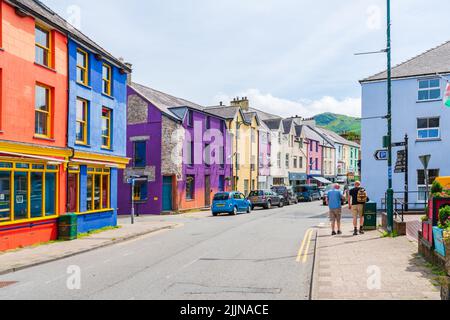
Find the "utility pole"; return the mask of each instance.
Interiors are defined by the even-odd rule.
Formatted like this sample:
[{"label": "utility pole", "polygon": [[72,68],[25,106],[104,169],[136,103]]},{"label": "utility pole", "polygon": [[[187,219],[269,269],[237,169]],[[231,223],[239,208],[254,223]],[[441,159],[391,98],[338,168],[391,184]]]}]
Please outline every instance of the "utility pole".
[{"label": "utility pole", "polygon": [[394,200],[393,179],[393,175],[392,160],[393,156],[392,147],[392,91],[391,58],[391,11],[390,0],[387,0],[387,66],[387,86],[388,112],[387,116],[388,126],[388,178],[387,203],[388,229],[389,234],[393,232],[394,220]]}]

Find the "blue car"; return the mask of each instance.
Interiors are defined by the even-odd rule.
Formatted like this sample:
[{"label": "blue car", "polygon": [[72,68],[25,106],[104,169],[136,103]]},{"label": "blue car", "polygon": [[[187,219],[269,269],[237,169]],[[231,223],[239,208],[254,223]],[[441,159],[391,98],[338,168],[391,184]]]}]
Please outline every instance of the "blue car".
[{"label": "blue car", "polygon": [[232,215],[237,215],[240,213],[251,213],[251,204],[242,193],[238,192],[222,192],[215,195],[212,205],[212,212],[213,216],[224,213]]}]

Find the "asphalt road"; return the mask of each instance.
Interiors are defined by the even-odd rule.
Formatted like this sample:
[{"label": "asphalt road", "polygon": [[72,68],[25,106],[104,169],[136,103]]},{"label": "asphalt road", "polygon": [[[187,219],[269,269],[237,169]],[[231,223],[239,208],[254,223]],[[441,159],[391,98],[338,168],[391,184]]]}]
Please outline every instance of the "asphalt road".
[{"label": "asphalt road", "polygon": [[160,232],[123,243],[0,277],[0,282],[9,281],[17,282],[0,290],[0,300],[31,299],[57,300],[62,299],[183,299],[187,300],[206,299],[242,300],[309,299],[314,254],[315,230],[308,231],[326,221],[326,209],[316,202],[269,210],[256,210],[249,214],[213,217],[208,213],[174,216],[142,218],[177,222],[181,225],[173,230]]}]

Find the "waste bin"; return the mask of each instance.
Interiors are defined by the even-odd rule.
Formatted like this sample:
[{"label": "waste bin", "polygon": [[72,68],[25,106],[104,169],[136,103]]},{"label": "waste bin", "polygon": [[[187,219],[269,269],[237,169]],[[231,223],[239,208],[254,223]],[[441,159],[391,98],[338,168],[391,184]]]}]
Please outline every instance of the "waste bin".
[{"label": "waste bin", "polygon": [[58,239],[60,240],[67,241],[77,239],[78,229],[77,222],[78,218],[76,214],[65,214],[67,215],[60,216],[58,223]]},{"label": "waste bin", "polygon": [[375,202],[369,202],[365,204],[364,217],[364,226],[365,230],[376,230],[377,228],[377,203]]}]

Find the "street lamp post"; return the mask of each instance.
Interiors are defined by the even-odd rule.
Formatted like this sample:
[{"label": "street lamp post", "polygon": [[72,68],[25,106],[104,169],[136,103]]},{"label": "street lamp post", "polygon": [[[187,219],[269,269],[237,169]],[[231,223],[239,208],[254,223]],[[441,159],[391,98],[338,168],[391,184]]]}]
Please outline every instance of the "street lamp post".
[{"label": "street lamp post", "polygon": [[388,111],[387,117],[388,125],[388,179],[387,202],[388,230],[389,234],[393,232],[394,218],[394,200],[393,179],[392,156],[393,158],[392,145],[392,86],[391,63],[391,13],[390,0],[387,0],[387,46],[386,50],[387,54],[387,89]]}]

